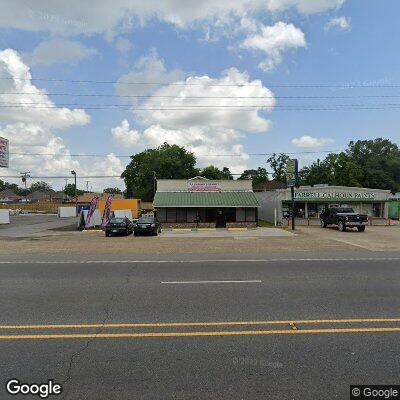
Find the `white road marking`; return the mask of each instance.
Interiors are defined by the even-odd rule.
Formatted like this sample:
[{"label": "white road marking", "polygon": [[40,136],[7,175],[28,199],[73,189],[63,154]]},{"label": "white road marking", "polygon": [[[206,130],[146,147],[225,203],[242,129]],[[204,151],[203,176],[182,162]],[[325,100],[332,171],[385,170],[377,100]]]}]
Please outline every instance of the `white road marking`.
[{"label": "white road marking", "polygon": [[211,281],[207,280],[209,281],[164,281],[160,283],[165,284],[199,284],[228,283],[262,283],[262,281],[260,280],[215,280]]},{"label": "white road marking", "polygon": [[113,264],[128,264],[132,263],[136,264],[147,263],[192,263],[226,263],[255,262],[253,263],[261,262],[265,263],[274,262],[295,262],[302,261],[300,262],[321,261],[400,261],[400,257],[385,257],[381,258],[286,258],[264,259],[209,259],[187,260],[84,260],[58,261],[42,260],[20,261],[0,261],[0,265],[3,264],[106,264],[104,263]]}]

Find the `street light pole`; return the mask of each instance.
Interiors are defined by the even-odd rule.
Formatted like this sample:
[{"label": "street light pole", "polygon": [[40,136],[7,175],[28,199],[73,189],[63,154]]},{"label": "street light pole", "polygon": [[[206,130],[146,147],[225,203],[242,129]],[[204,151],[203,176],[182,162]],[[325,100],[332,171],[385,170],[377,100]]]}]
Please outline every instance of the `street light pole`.
[{"label": "street light pole", "polygon": [[74,177],[74,193],[75,201],[76,215],[77,217],[77,178],[76,171],[72,170],[71,169],[71,173]]}]

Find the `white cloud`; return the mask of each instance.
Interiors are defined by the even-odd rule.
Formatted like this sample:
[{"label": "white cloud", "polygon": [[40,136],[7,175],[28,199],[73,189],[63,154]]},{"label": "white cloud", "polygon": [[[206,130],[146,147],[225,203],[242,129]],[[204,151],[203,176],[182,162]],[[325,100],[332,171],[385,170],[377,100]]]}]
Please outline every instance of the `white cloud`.
[{"label": "white cloud", "polygon": [[118,37],[115,41],[115,45],[118,52],[124,55],[129,52],[132,48],[133,46],[130,40],[127,39],[122,37]]},{"label": "white cloud", "polygon": [[[170,72],[166,71],[163,61],[154,54],[149,59],[144,59],[139,71],[135,70],[128,75],[133,79],[139,74],[146,76],[149,82],[170,82],[149,90],[150,98],[132,100],[134,117],[144,127],[137,140],[138,131],[132,131],[127,121],[123,121],[120,126],[113,128],[112,133],[115,140],[118,135],[119,144],[125,144],[128,149],[133,142],[140,147],[156,147],[165,142],[184,146],[195,153],[200,166],[213,164],[219,167],[228,166],[235,172],[241,172],[245,169],[248,157],[241,142],[246,134],[267,132],[271,124],[262,111],[272,110],[275,104],[274,94],[258,80],[251,80],[246,72],[241,72],[234,68],[224,71],[220,77],[214,78],[207,76],[189,76],[185,79],[170,79]],[[117,89],[124,89],[124,94],[137,93],[138,89],[135,85],[120,85]],[[218,157],[217,154],[232,154],[232,157]]]},{"label": "white cloud", "polygon": [[60,38],[55,38],[42,42],[32,51],[34,52],[25,55],[25,58],[30,65],[43,65],[47,66],[60,63],[67,63],[76,64],[81,60],[90,58],[97,54],[97,50],[93,48],[87,47],[80,42],[68,40]]},{"label": "white cloud", "polygon": [[[149,54],[139,59],[132,71],[120,77],[116,86],[117,94],[121,96],[144,95],[149,95],[158,90],[160,86],[167,83],[180,81],[183,78],[184,74],[181,70],[176,69],[170,72],[167,72],[163,60],[160,59],[155,49],[151,49]],[[122,82],[145,82],[149,83],[153,82],[160,83],[160,85],[137,85],[125,84]],[[130,102],[133,103],[137,103],[131,97]]]},{"label": "white cloud", "polygon": [[145,2],[137,0],[121,0],[117,1],[105,0],[96,0],[95,9],[91,1],[72,0],[65,2],[46,0],[29,0],[22,5],[14,0],[2,0],[2,11],[0,15],[0,27],[11,28],[34,31],[46,31],[63,35],[70,35],[103,33],[110,34],[115,31],[127,31],[135,25],[143,24],[154,18],[184,28],[200,22],[212,23],[225,21],[231,17],[241,17],[247,14],[255,14],[267,11],[277,13],[292,8],[303,14],[310,14],[338,8],[343,4],[344,0],[204,0],[187,0],[183,1],[171,0],[149,0]]},{"label": "white cloud", "polygon": [[265,71],[269,71],[271,70],[282,61],[282,53],[288,50],[306,46],[306,41],[304,33],[293,25],[282,22],[278,22],[272,26],[260,26],[260,29],[259,33],[249,36],[241,43],[241,47],[245,49],[260,51],[267,54],[267,59],[259,64],[260,68]]},{"label": "white cloud", "polygon": [[[32,82],[29,68],[22,60],[18,52],[8,49],[0,52],[0,77],[5,79],[0,79],[0,103],[13,103],[18,107],[0,107],[0,118],[4,125],[0,126],[0,136],[10,139],[10,153],[29,153],[52,154],[45,156],[22,155],[10,154],[10,168],[2,171],[5,176],[18,175],[20,171],[29,170],[32,175],[52,176],[59,175],[69,175],[71,170],[76,170],[78,177],[89,174],[106,175],[119,175],[123,170],[121,161],[111,154],[104,160],[81,159],[80,161],[72,157],[62,138],[55,133],[60,130],[89,124],[90,118],[83,109],[77,109],[71,110],[64,107],[59,107],[48,98],[45,90],[37,88]],[[105,179],[92,182],[95,189],[102,188],[106,184],[123,186],[121,179]],[[59,188],[66,182],[62,180],[48,181]],[[40,103],[40,105],[29,105],[25,103]],[[5,93],[19,93],[14,95]],[[82,180],[79,185],[83,186]]]},{"label": "white cloud", "polygon": [[303,148],[318,148],[330,143],[333,143],[333,140],[329,138],[318,138],[306,135],[305,135],[298,138],[294,138],[291,143],[298,147]]},{"label": "white cloud", "polygon": [[340,16],[342,17],[336,17],[331,19],[325,26],[325,31],[328,31],[335,28],[337,29],[344,30],[349,30],[351,27],[351,21],[350,17]]},{"label": "white cloud", "polygon": [[115,140],[120,146],[128,148],[132,148],[137,146],[140,138],[140,134],[138,131],[130,129],[129,122],[126,120],[122,120],[121,125],[112,129],[112,135]]}]

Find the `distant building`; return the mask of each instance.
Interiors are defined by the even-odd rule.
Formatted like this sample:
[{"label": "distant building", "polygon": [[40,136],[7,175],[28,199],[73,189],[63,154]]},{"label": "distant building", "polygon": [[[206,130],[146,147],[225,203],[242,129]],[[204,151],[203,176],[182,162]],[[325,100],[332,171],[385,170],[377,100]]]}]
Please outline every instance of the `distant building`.
[{"label": "distant building", "polygon": [[21,200],[21,196],[17,194],[11,189],[6,189],[2,191],[0,191],[0,203],[15,203],[20,201]]},{"label": "distant building", "polygon": [[[107,200],[107,198],[111,195],[108,193],[91,193],[87,192],[82,195],[77,196],[77,203],[80,204],[90,204],[90,203],[94,197],[99,197],[101,201],[102,200]],[[124,198],[123,194],[114,194],[114,199],[122,199]]]},{"label": "distant building", "polygon": [[257,184],[253,187],[254,192],[261,192],[274,190],[281,189],[286,189],[287,187],[286,183],[279,181],[275,180],[271,180],[271,181],[262,182]]}]

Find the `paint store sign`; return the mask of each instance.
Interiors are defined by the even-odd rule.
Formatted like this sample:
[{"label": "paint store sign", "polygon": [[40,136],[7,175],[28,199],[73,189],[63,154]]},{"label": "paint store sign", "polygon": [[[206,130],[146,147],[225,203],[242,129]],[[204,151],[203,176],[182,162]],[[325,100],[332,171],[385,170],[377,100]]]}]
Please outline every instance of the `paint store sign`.
[{"label": "paint store sign", "polygon": [[351,200],[375,200],[375,193],[355,192],[295,192],[295,199],[300,199],[304,200],[311,199],[328,200],[333,199],[338,200],[336,199]]}]

